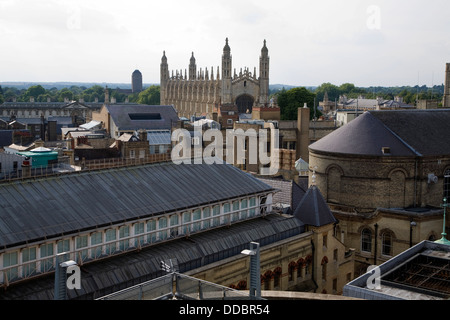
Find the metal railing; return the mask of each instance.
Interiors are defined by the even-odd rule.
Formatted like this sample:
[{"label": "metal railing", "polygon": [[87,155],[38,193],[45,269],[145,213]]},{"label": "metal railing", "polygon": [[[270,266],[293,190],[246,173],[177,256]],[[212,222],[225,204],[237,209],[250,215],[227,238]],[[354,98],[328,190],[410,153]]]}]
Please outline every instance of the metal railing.
[{"label": "metal railing", "polygon": [[[247,293],[199,279],[195,278],[175,272],[140,284],[139,284],[99,298],[95,300],[167,300],[171,299],[182,300],[246,300],[255,299],[253,296],[251,299]],[[257,300],[265,300],[262,297]]]}]

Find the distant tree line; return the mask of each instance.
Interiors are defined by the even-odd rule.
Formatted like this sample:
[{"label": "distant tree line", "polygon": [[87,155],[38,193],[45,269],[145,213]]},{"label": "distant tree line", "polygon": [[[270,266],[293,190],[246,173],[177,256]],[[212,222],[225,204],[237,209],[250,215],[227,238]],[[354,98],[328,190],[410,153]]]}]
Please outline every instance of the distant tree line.
[{"label": "distant tree line", "polygon": [[284,89],[271,91],[271,97],[276,97],[279,106],[281,110],[281,120],[296,120],[298,107],[303,107],[305,102],[311,110],[310,114],[311,119],[321,116],[320,110],[315,109],[324,98],[326,92],[330,101],[339,101],[339,97],[344,95],[348,98],[357,98],[361,96],[367,99],[374,99],[380,97],[386,100],[393,100],[397,96],[402,98],[404,102],[411,105],[415,105],[417,100],[435,100],[442,101],[444,90],[444,85],[436,85],[431,88],[426,86],[417,86],[413,87],[409,86],[395,87],[370,87],[366,88],[358,87],[350,83],[345,83],[339,86],[329,83],[324,83],[317,88],[295,87],[288,90]]},{"label": "distant tree line", "polygon": [[[10,102],[14,101],[21,102],[29,102],[31,97],[33,97],[35,102],[46,102],[49,100],[52,102],[64,102],[65,100],[74,101],[83,101],[87,103],[97,101],[101,103],[105,102],[105,87],[99,85],[95,85],[91,87],[79,86],[72,86],[60,89],[54,88],[46,89],[40,85],[33,85],[26,89],[20,89],[13,87],[8,87],[2,88],[0,85],[0,104],[4,102]],[[117,103],[123,103],[127,100],[132,103],[160,105],[160,87],[156,85],[152,85],[141,92],[128,94],[119,89],[107,88],[110,99],[114,97]]]}]

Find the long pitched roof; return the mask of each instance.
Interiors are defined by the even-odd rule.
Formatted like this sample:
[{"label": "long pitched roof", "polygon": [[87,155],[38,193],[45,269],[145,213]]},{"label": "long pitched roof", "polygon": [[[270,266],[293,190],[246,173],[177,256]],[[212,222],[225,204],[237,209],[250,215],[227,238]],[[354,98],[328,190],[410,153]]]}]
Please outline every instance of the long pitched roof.
[{"label": "long pitched roof", "polygon": [[450,142],[446,137],[450,136],[450,109],[435,110],[404,110],[370,111],[364,113],[354,120],[309,146],[310,150],[315,151],[331,153],[376,156],[383,156],[382,147],[390,147],[390,156],[421,156],[450,155]]},{"label": "long pitched roof", "polygon": [[122,222],[185,209],[242,196],[273,191],[272,187],[228,164],[184,164],[176,165],[171,162],[147,165],[68,174],[62,176],[0,184],[0,248],[31,242]]},{"label": "long pitched roof", "polygon": [[167,129],[171,129],[174,123],[178,122],[178,113],[172,105],[153,105],[131,104],[110,104],[105,105],[112,119],[119,130],[133,130],[144,129],[148,130]]}]

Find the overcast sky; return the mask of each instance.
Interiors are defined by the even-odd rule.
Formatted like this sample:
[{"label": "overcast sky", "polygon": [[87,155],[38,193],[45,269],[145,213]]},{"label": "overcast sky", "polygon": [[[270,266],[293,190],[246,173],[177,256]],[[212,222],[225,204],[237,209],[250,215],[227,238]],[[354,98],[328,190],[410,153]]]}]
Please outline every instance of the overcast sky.
[{"label": "overcast sky", "polygon": [[450,1],[446,0],[270,0],[166,0],[162,1],[136,0],[0,0],[0,82],[19,81],[53,82],[58,81],[131,83],[131,73],[137,68],[142,72],[144,83],[159,83],[161,57],[165,50],[170,70],[186,70],[193,51],[199,69],[221,67],[221,57],[227,36],[233,59],[233,68],[239,69],[246,67],[259,72],[259,58],[265,38],[270,58],[270,83],[300,86],[316,86],[328,81],[337,85],[348,82],[363,87],[372,86],[435,85],[444,83],[445,63],[450,62]]}]

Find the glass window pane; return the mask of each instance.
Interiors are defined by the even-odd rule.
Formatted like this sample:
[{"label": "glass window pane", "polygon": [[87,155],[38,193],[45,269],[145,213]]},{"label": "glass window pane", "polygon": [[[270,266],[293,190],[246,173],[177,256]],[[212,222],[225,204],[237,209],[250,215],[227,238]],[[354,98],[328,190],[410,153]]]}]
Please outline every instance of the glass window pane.
[{"label": "glass window pane", "polygon": [[[40,246],[40,254],[41,258],[48,257],[52,257],[54,254],[54,250],[53,243],[48,243],[50,244],[44,244]],[[50,271],[53,267],[53,258],[49,258],[41,261],[41,272],[45,272]]]},{"label": "glass window pane", "polygon": [[147,232],[149,232],[148,237],[147,235],[147,240],[149,243],[153,243],[156,242],[157,239],[156,234],[156,220],[151,220],[147,222]]}]

